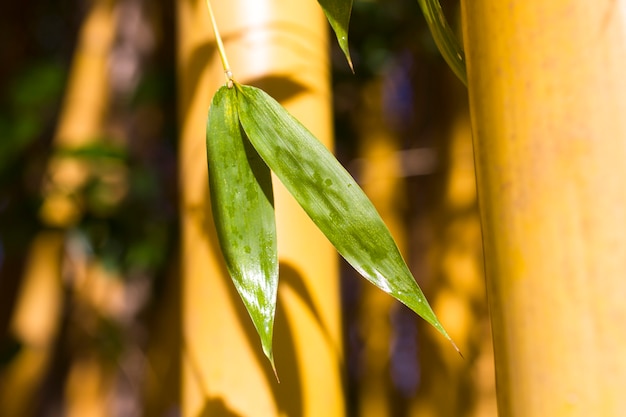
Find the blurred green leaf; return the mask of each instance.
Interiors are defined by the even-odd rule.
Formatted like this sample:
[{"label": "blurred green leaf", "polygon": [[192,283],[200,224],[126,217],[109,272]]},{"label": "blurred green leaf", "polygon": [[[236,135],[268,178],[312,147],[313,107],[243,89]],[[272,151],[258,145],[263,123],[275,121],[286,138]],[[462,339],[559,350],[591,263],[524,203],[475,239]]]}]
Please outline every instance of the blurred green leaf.
[{"label": "blurred green leaf", "polygon": [[10,166],[12,161],[20,160],[20,154],[26,150],[31,143],[41,135],[54,112],[55,105],[59,98],[62,91],[65,76],[62,68],[56,62],[37,62],[25,67],[14,79],[11,79],[8,83],[10,87],[7,95],[0,97],[0,134],[2,138],[0,142],[0,178]]},{"label": "blurred green leaf", "polygon": [[340,47],[344,53],[345,56],[352,71],[354,72],[353,66],[350,55],[348,41],[348,33],[350,17],[352,8],[353,0],[318,0],[328,20],[336,35]]},{"label": "blurred green leaf", "polygon": [[82,158],[92,160],[105,159],[112,159],[124,161],[128,158],[128,153],[126,149],[109,143],[105,140],[97,140],[90,144],[73,148],[61,148],[56,151],[56,155],[60,157],[69,157]]},{"label": "blurred green leaf", "polygon": [[[303,125],[267,94],[257,88],[235,84],[239,106],[239,117],[244,130],[257,151],[336,249],[358,272],[375,285],[405,304],[431,324],[449,340],[450,338],[434,314],[403,259],[390,233],[372,204],[354,180],[329,151]],[[245,234],[254,235],[254,231],[246,230]]]},{"label": "blurred green leaf", "polygon": [[39,111],[57,99],[58,95],[61,94],[65,77],[65,73],[63,68],[55,62],[38,62],[25,69],[12,84],[10,96],[11,101],[14,107],[21,111]]},{"label": "blurred green leaf", "polygon": [[158,225],[152,224],[148,224],[143,232],[143,236],[138,236],[129,246],[125,254],[124,263],[133,268],[141,268],[142,270],[155,271],[160,265],[163,259],[167,254],[167,231]]},{"label": "blurred green leaf", "polygon": [[237,105],[237,90],[223,87],[214,95],[209,112],[206,137],[210,192],[214,219],[220,244],[229,273],[252,319],[261,339],[264,352],[273,366],[272,339],[278,280],[278,266],[275,224],[270,170],[254,149],[240,127]]}]

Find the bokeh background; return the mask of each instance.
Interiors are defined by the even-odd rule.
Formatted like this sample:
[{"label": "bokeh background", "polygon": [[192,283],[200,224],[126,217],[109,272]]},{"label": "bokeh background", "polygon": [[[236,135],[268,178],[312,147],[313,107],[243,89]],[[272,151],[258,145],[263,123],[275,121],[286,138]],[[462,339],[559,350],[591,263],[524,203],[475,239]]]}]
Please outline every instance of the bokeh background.
[{"label": "bokeh background", "polygon": [[[179,255],[178,166],[177,152],[179,128],[176,112],[175,7],[173,1],[118,0],[114,17],[90,15],[94,3],[84,0],[2,2],[0,3],[0,197],[0,416],[179,416],[178,311],[177,280]],[[425,294],[463,353],[464,359],[413,313],[360,278],[348,265],[342,263],[342,303],[345,357],[345,389],[347,416],[496,416],[493,359],[482,272],[482,255],[466,91],[438,54],[415,0],[355,1],[349,37],[356,74],[352,74],[333,38],[329,51],[331,57],[336,154],[369,195],[390,228]],[[87,54],[78,49],[79,34],[87,27],[96,34]],[[460,8],[455,0],[442,3],[449,19],[455,24]],[[70,70],[79,61],[89,76],[76,80]]]}]

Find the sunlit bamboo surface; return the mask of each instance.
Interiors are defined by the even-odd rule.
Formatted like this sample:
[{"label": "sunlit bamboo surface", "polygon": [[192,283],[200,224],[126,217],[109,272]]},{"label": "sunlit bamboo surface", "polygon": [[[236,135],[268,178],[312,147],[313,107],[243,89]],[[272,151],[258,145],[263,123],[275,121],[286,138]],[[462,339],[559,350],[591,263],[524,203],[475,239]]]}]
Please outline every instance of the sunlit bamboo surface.
[{"label": "sunlit bamboo surface", "polygon": [[[334,250],[283,188],[275,181],[275,197],[281,281],[278,292],[278,307],[274,337],[276,364],[281,383],[277,382],[269,364],[263,356],[259,340],[222,263],[210,211],[207,189],[205,130],[208,107],[213,94],[225,81],[224,70],[216,51],[208,14],[205,3],[186,0],[178,3],[180,105],[181,131],[182,245],[183,367],[182,399],[184,416],[235,415],[260,415],[343,416],[344,404],[340,372],[342,357],[340,330],[337,258]],[[332,143],[330,97],[327,64],[327,30],[324,16],[316,3],[296,3],[286,0],[213,2],[213,7],[234,77],[239,83],[250,83],[262,87],[280,101],[330,147]]]},{"label": "sunlit bamboo surface", "polygon": [[626,265],[626,164],[626,85],[625,0],[563,0],[548,2],[537,0],[499,2],[479,0],[462,2],[477,176],[484,239],[488,293],[492,317],[499,410],[501,416],[622,416],[626,407],[626,330],[625,277]]}]

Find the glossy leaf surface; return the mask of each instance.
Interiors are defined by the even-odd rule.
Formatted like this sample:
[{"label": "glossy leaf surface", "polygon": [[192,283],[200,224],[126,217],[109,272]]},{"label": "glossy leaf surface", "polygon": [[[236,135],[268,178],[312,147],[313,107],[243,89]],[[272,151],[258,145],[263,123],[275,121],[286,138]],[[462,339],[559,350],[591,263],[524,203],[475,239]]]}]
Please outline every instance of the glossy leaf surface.
[{"label": "glossy leaf surface", "polygon": [[234,88],[221,87],[214,96],[209,112],[206,137],[210,192],[213,215],[222,252],[230,275],[252,319],[261,339],[264,352],[273,366],[272,339],[278,279],[278,269],[276,235],[270,170],[251,145],[241,128],[238,117],[236,92]]},{"label": "glossy leaf surface", "polygon": [[447,334],[435,316],[402,257],[390,233],[372,204],[354,180],[329,151],[298,121],[273,99],[261,90],[253,87],[237,85],[240,123],[257,151],[315,223],[344,258],[361,274],[372,283],[405,304],[430,323],[449,339]]},{"label": "glossy leaf surface", "polygon": [[354,71],[350,55],[348,41],[348,34],[349,24],[352,8],[353,0],[318,0],[328,20],[336,35],[340,47],[344,53],[345,56],[352,71]]}]

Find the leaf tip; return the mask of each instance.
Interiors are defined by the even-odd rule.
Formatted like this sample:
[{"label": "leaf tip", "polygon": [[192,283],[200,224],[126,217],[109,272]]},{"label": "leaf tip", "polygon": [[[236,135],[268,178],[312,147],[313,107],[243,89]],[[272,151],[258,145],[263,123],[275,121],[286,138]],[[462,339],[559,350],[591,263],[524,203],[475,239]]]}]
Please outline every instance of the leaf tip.
[{"label": "leaf tip", "polygon": [[264,348],[264,352],[266,356],[269,361],[275,376],[278,383],[280,383],[280,381],[275,363],[272,350],[266,352]]},{"label": "leaf tip", "polygon": [[280,381],[276,367],[274,359],[271,338],[272,331],[269,332],[270,335],[269,340],[262,337],[262,349],[264,354],[268,360],[271,366],[275,376],[278,383],[280,383]]},{"label": "leaf tip", "polygon": [[463,359],[465,359],[464,356],[454,341],[450,338],[449,337],[449,341],[460,356]]},{"label": "leaf tip", "polygon": [[344,55],[352,73],[355,74],[354,68],[349,49],[347,41],[347,38],[340,40],[340,48],[344,54]]},{"label": "leaf tip", "polygon": [[464,357],[461,351],[454,341],[441,324],[435,317],[433,321],[427,319],[428,322],[435,327],[436,330],[448,340],[452,346],[463,359],[464,359]]},{"label": "leaf tip", "polygon": [[272,358],[271,362],[272,368],[274,372],[274,374],[276,378],[278,384],[279,383],[280,385],[280,381],[275,364],[275,363]]}]

